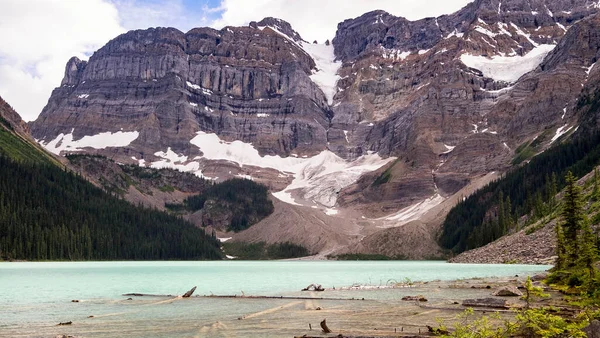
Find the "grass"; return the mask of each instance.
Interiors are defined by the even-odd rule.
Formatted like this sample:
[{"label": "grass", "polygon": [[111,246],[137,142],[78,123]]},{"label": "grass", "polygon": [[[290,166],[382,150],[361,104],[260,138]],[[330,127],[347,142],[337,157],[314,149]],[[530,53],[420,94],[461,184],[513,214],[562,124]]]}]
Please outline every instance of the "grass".
[{"label": "grass", "polygon": [[41,150],[13,133],[1,127],[0,128],[0,153],[16,161],[23,162],[43,163],[46,164],[51,163],[50,157]]}]

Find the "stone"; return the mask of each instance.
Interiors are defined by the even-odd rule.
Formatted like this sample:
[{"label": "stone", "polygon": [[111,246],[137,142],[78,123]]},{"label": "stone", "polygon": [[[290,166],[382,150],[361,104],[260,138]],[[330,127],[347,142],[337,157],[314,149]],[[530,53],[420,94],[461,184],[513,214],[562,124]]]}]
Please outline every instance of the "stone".
[{"label": "stone", "polygon": [[600,321],[596,320],[592,320],[594,321],[591,321],[590,325],[583,329],[583,330],[586,334],[588,338],[600,338]]},{"label": "stone", "polygon": [[509,297],[516,297],[521,296],[524,294],[514,286],[503,286],[493,293],[494,296]]}]

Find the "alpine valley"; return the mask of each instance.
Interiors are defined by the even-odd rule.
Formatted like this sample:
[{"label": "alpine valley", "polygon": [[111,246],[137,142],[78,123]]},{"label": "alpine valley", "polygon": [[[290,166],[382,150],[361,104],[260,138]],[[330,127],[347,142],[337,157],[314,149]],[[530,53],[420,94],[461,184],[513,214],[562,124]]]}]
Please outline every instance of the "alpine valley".
[{"label": "alpine valley", "polygon": [[[454,14],[412,21],[377,10],[339,23],[332,41],[308,42],[285,21],[269,17],[243,27],[195,28],[185,33],[171,27],[131,31],[117,37],[95,52],[86,62],[74,57],[67,62],[63,82],[55,89],[37,120],[31,123],[13,122],[14,131],[33,138],[66,166],[115,196],[177,215],[233,243],[289,243],[302,246],[318,257],[348,254],[373,254],[414,259],[441,257],[476,247],[465,244],[468,234],[453,230],[456,225],[444,223],[451,209],[494,180],[524,168],[571,140],[593,139],[598,127],[596,96],[600,89],[600,71],[595,66],[600,54],[600,2],[587,0],[475,0]],[[478,226],[495,213],[496,203],[481,212]],[[255,183],[238,180],[230,188],[221,182],[242,177]],[[517,213],[517,201],[513,198],[510,215]],[[477,242],[480,247],[497,236]],[[203,193],[200,202],[189,196]],[[9,122],[18,117],[2,115]]]}]

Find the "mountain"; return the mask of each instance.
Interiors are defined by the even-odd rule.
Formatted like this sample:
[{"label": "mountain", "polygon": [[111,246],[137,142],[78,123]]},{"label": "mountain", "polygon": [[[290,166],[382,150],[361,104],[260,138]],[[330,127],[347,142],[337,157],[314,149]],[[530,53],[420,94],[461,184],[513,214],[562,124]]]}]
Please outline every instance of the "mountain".
[{"label": "mountain", "polygon": [[340,23],[332,43],[309,44],[285,21],[270,17],[245,27],[195,28],[186,33],[168,27],[128,32],[112,40],[84,62],[74,57],[68,61],[61,87],[56,88],[38,119],[30,125],[33,136],[53,153],[83,152],[104,155],[119,162],[159,168],[170,167],[219,181],[234,177],[249,177],[268,186],[274,194],[275,213],[246,231],[233,235],[235,240],[276,242],[287,240],[305,245],[311,252],[332,253],[355,251],[401,255],[416,258],[443,254],[435,239],[447,212],[462,198],[504,172],[550,147],[564,132],[572,132],[578,122],[577,99],[596,75],[598,3],[587,0],[476,0],[453,14],[411,21],[378,10]]},{"label": "mountain", "polygon": [[107,260],[206,259],[220,259],[222,255],[218,240],[180,218],[156,210],[133,205],[121,199],[110,195],[72,172],[35,144],[27,134],[27,130],[20,117],[10,106],[0,99],[0,215],[0,260]]}]

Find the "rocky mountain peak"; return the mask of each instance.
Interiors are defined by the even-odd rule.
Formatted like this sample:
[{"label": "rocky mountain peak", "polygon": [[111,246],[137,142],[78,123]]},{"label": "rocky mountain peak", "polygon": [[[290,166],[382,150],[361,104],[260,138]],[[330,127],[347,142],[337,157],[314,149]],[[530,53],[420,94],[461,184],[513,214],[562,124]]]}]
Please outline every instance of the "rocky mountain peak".
[{"label": "rocky mountain peak", "polygon": [[[597,2],[586,0],[476,0],[455,13],[434,18],[426,18],[414,21],[392,15],[384,11],[373,11],[356,18],[346,20],[339,24],[334,43],[336,57],[346,61],[354,60],[381,48],[401,52],[416,52],[430,49],[441,41],[455,36],[469,38],[464,34],[484,35],[483,39],[479,39],[485,50],[481,54],[489,55],[510,53],[514,50],[518,54],[521,48],[525,54],[539,44],[554,44],[573,23],[596,12],[600,6]],[[484,45],[498,46],[489,39],[503,39],[502,35],[509,36],[511,46],[500,46],[494,51]]]},{"label": "rocky mountain peak", "polygon": [[254,21],[250,22],[249,26],[256,29],[260,27],[269,27],[288,37],[296,42],[300,42],[304,41],[298,32],[293,29],[290,23],[281,19],[272,17],[267,17],[258,22]]},{"label": "rocky mountain peak", "polygon": [[72,57],[67,63],[65,70],[65,74],[60,86],[75,85],[81,81],[81,77],[87,63],[86,61],[83,61],[76,57]]}]

